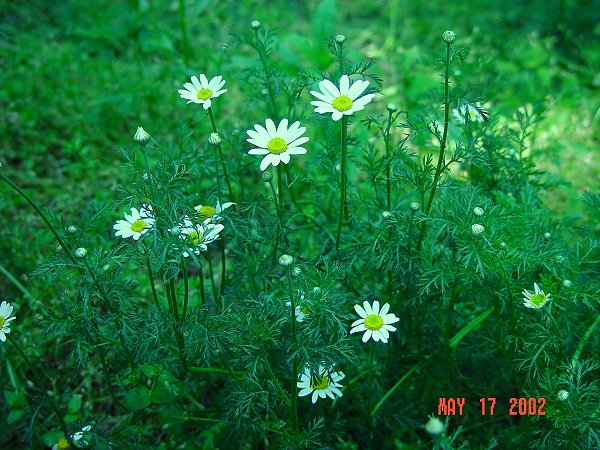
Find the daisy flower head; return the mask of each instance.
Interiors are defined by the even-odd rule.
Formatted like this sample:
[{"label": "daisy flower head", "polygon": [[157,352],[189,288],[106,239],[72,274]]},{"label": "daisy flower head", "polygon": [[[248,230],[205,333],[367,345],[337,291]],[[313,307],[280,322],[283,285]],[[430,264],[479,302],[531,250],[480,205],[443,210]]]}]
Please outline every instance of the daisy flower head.
[{"label": "daisy flower head", "polygon": [[10,322],[16,319],[16,317],[11,317],[13,310],[13,306],[9,303],[3,300],[0,306],[0,341],[5,342],[6,340],[6,334],[10,333]]},{"label": "daisy flower head", "polygon": [[535,309],[539,309],[543,307],[550,299],[551,294],[545,294],[539,287],[536,282],[534,285],[534,294],[527,290],[523,290],[522,293],[524,297],[524,306]]},{"label": "daisy flower head", "polygon": [[[76,448],[82,448],[87,446],[90,444],[86,436],[91,430],[93,426],[90,425],[85,426],[79,431],[71,435],[71,441],[75,444]],[[68,441],[65,437],[61,437],[58,441],[52,448],[52,450],[67,450],[71,448]]]},{"label": "daisy flower head", "polygon": [[191,83],[188,82],[184,83],[184,89],[177,90],[181,97],[189,101],[186,103],[194,103],[203,104],[204,109],[207,110],[211,107],[211,99],[215,98],[228,91],[226,89],[222,89],[225,83],[221,76],[213,77],[209,82],[205,74],[200,74],[200,78],[193,76],[191,78]]},{"label": "daisy flower head", "polygon": [[236,204],[232,202],[227,202],[222,205],[218,202],[214,207],[207,205],[198,205],[193,208],[197,211],[196,218],[202,222],[208,219],[212,222],[219,222],[222,218],[220,215],[223,211],[231,206]]},{"label": "daisy flower head", "polygon": [[269,165],[278,166],[280,162],[288,164],[290,160],[290,155],[298,155],[307,153],[306,149],[301,145],[309,141],[309,137],[301,136],[306,132],[306,127],[300,127],[300,122],[296,121],[292,125],[288,127],[288,118],[283,118],[276,128],[274,121],[267,119],[264,127],[255,123],[253,131],[248,129],[246,133],[250,136],[247,141],[256,147],[247,152],[252,155],[265,155],[260,165],[260,170],[264,171]]},{"label": "daisy flower head", "polygon": [[306,367],[300,376],[296,386],[301,390],[297,393],[299,397],[307,396],[312,393],[312,404],[316,403],[317,399],[329,397],[333,400],[336,396],[341,398],[343,395],[339,388],[343,387],[339,383],[345,376],[341,371],[333,372],[332,369],[328,370],[323,366],[319,366],[317,373],[311,373],[310,367]]},{"label": "daisy flower head", "polygon": [[131,237],[135,240],[139,240],[141,236],[145,234],[153,228],[155,221],[151,205],[143,205],[139,211],[135,208],[131,208],[131,214],[125,214],[125,220],[118,220],[112,228],[116,231],[115,236],[119,236],[125,239]]},{"label": "daisy flower head", "polygon": [[219,233],[224,229],[224,225],[210,223],[210,218],[201,223],[195,223],[186,217],[183,226],[179,226],[180,239],[186,242],[187,248],[183,252],[184,257],[189,257],[191,252],[199,255],[201,251],[207,251],[207,245],[220,238]]},{"label": "daisy flower head", "polygon": [[369,87],[369,82],[365,80],[360,80],[356,81],[350,85],[350,78],[346,75],[342,75],[339,84],[339,88],[330,81],[326,79],[318,83],[320,91],[310,91],[311,95],[319,99],[310,103],[316,107],[315,112],[322,114],[326,114],[331,113],[333,121],[337,121],[345,115],[350,115],[357,111],[363,110],[365,106],[374,98],[375,94],[360,95]]},{"label": "daisy flower head", "polygon": [[390,304],[386,303],[380,308],[379,301],[374,301],[372,305],[364,300],[363,306],[355,305],[354,309],[361,318],[352,323],[351,334],[360,332],[364,332],[362,342],[366,343],[371,337],[375,342],[380,341],[384,343],[388,343],[389,333],[397,330],[391,324],[398,322],[399,318],[392,313],[388,313]]}]

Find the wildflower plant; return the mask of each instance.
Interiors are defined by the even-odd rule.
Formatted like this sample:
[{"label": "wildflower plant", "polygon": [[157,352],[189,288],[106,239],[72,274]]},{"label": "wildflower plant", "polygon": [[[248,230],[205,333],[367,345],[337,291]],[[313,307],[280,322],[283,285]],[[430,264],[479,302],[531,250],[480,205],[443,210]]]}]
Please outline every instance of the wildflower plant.
[{"label": "wildflower plant", "polygon": [[[30,446],[53,448],[376,448],[459,448],[528,447],[532,439],[538,448],[596,448],[599,444],[597,338],[599,316],[598,240],[574,219],[556,219],[543,205],[544,183],[536,166],[534,134],[540,122],[532,107],[511,112],[498,96],[490,105],[476,86],[464,85],[459,69],[479,75],[462,46],[464,35],[440,30],[437,66],[430,57],[428,79],[437,67],[442,84],[415,99],[410,89],[403,95],[372,61],[362,61],[355,37],[329,30],[329,54],[314,50],[314,67],[291,70],[285,66],[286,50],[263,18],[249,22],[223,54],[248,66],[236,80],[231,63],[219,63],[220,76],[195,76],[168,97],[184,125],[171,124],[164,137],[152,123],[152,137],[141,127],[123,139],[119,181],[112,204],[93,204],[77,218],[63,217],[38,206],[35,189],[19,187],[0,167],[1,185],[31,208],[42,233],[55,240],[47,259],[34,269],[36,296],[0,262],[0,270],[15,289],[15,300],[0,304],[0,346],[6,366],[6,388],[8,427],[19,421]],[[471,408],[455,418],[436,414],[440,397],[534,398],[536,411],[514,422],[508,416],[492,420]],[[184,2],[180,2],[182,58],[197,72],[210,73],[214,60],[191,58]],[[590,217],[600,217],[600,197],[589,192],[585,197]],[[314,20],[318,31],[336,21],[319,22],[333,2],[322,1]],[[544,398],[546,416],[537,413]]]}]

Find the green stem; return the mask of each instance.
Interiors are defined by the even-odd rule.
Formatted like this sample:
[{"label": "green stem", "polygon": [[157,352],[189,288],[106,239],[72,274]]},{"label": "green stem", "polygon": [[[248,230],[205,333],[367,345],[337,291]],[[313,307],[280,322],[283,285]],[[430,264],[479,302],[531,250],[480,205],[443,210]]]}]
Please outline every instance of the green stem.
[{"label": "green stem", "polygon": [[[292,357],[292,368],[290,405],[291,427],[294,433],[298,434],[299,430],[298,424],[297,401],[297,391],[298,369],[296,357]],[[296,321],[295,305],[291,277],[292,279],[291,266],[287,266],[288,294],[290,299],[291,311],[290,319],[291,321],[291,328],[292,346],[294,349],[297,343]]]},{"label": "green stem", "polygon": [[240,377],[247,375],[247,373],[243,371],[237,371],[215,368],[208,368],[192,367],[188,367],[188,372],[199,373],[213,374],[226,375],[230,375]]},{"label": "green stem", "polygon": [[274,94],[273,89],[272,75],[268,68],[266,60],[266,51],[265,47],[259,37],[258,32],[259,29],[255,29],[255,35],[257,43],[256,49],[257,49],[265,74],[265,78],[264,83],[266,87],[268,92],[272,110],[273,118],[279,120],[279,114],[277,105]]},{"label": "green stem", "polygon": [[395,383],[393,387],[388,390],[371,411],[371,416],[374,416],[381,407],[399,386],[414,372],[422,367],[423,367],[423,363],[417,363],[412,367]]},{"label": "green stem", "polygon": [[348,116],[344,115],[342,118],[341,131],[341,189],[340,204],[339,217],[336,240],[336,250],[339,250],[341,236],[342,226],[345,218],[347,221],[347,198],[346,189],[347,177],[346,173],[347,169],[347,130]]},{"label": "green stem", "polygon": [[150,258],[148,254],[146,256],[146,264],[149,278],[151,286],[153,297],[157,308],[159,308],[159,303],[156,289],[154,279],[153,273],[151,267]]},{"label": "green stem", "polygon": [[[226,183],[229,195],[232,201],[234,201],[233,192],[230,180],[224,159],[220,142],[216,147],[217,148],[216,157],[217,194],[219,203],[222,205],[221,195],[220,190],[220,183],[219,170],[218,165],[221,164],[223,169],[223,173]],[[213,132],[218,134],[218,131],[212,110],[212,107],[208,109],[209,118],[212,126]]]},{"label": "green stem", "polygon": [[579,359],[583,349],[585,345],[592,335],[594,331],[600,324],[600,313],[594,321],[590,326],[580,341],[573,356],[572,361],[574,365]]},{"label": "green stem", "polygon": [[150,190],[151,199],[152,201],[156,198],[155,191],[154,182],[152,177],[150,171],[149,161],[147,156],[146,147],[147,142],[139,144],[139,146],[143,157],[146,173],[147,179]]},{"label": "green stem", "polygon": [[31,198],[25,192],[9,179],[0,172],[0,179],[6,183],[29,203],[45,223],[54,236],[61,247],[66,254],[74,265],[77,266],[79,265],[76,259],[68,249],[66,245],[58,233],[45,214]]},{"label": "green stem", "polygon": [[221,274],[220,283],[219,294],[218,298],[220,299],[223,295],[225,290],[226,284],[226,265],[225,244],[222,238],[219,242],[221,257]]},{"label": "green stem", "polygon": [[172,277],[168,282],[168,289],[169,289],[171,293],[171,297],[173,308],[173,314],[176,321],[180,320],[176,294],[175,287],[174,279]]},{"label": "green stem", "polygon": [[206,258],[208,263],[208,271],[213,297],[216,303],[218,298],[217,297],[217,292],[215,283],[214,278],[214,273],[212,263],[212,261],[209,255],[207,254]]},{"label": "green stem", "polygon": [[[274,187],[272,179],[268,181],[273,197],[273,201],[275,205],[276,209],[276,213],[279,221],[280,219],[281,221],[280,202],[279,197],[276,192]],[[276,235],[276,239],[273,247],[272,260],[272,264],[275,264],[277,259],[277,255],[280,239],[280,231],[278,226]]]},{"label": "green stem", "polygon": [[185,318],[187,311],[188,307],[189,295],[189,283],[187,265],[185,259],[186,258],[182,258],[182,271],[184,283],[184,296],[183,305],[182,318]]},{"label": "green stem", "polygon": [[[9,340],[26,363],[30,368],[38,385],[39,388],[47,399],[51,407],[57,416],[64,434],[70,445],[74,445],[65,423],[63,419],[63,415],[55,401],[49,394],[43,382],[40,374],[36,368],[31,362],[23,350],[14,338],[10,335],[6,335]],[[48,378],[47,374],[45,378]]]},{"label": "green stem", "polygon": [[205,289],[204,282],[204,278],[202,266],[200,263],[198,266],[199,273],[200,289],[201,302],[202,306],[206,306]]},{"label": "green stem", "polygon": [[374,353],[374,341],[375,340],[371,339],[369,349],[369,368],[368,383],[369,387],[368,392],[368,411],[370,411],[372,407],[372,402],[373,382],[374,378],[373,377]]},{"label": "green stem", "polygon": [[392,118],[393,112],[388,110],[388,120],[385,135],[386,164],[386,202],[387,210],[391,212],[391,187],[390,150],[391,132]]},{"label": "green stem", "polygon": [[265,358],[266,366],[272,381],[277,390],[284,401],[288,406],[291,406],[291,402],[289,398],[283,390],[275,375],[269,362],[268,358]]},{"label": "green stem", "polygon": [[[430,195],[424,210],[424,214],[428,214],[431,208],[437,187],[442,175],[443,168],[445,167],[445,154],[449,124],[450,96],[449,97],[450,60],[451,44],[447,42],[446,47],[445,69],[444,78],[444,126],[437,164]],[[417,249],[420,250],[426,231],[426,223],[424,222],[421,228],[421,231],[417,245]]]},{"label": "green stem", "polygon": [[34,302],[35,302],[39,301],[16,279],[4,266],[0,265],[0,272],[4,274],[24,295]]}]

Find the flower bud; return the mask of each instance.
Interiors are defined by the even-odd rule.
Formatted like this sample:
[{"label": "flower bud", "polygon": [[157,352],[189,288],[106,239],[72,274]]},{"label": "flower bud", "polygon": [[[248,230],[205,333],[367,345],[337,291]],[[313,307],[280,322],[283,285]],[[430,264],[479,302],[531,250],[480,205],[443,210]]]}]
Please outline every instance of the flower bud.
[{"label": "flower bud", "polygon": [[445,428],[444,424],[439,418],[431,416],[429,420],[425,426],[425,429],[427,433],[433,436],[437,436],[443,433]]},{"label": "flower bud", "polygon": [[300,275],[302,271],[300,267],[294,267],[292,271],[292,275],[297,277],[298,276]]},{"label": "flower bud", "polygon": [[285,254],[279,257],[279,264],[285,267],[290,266],[293,262],[293,257],[289,255]]},{"label": "flower bud", "polygon": [[544,234],[544,238],[548,240],[551,238],[551,233],[547,232],[545,233]]},{"label": "flower bud", "polygon": [[392,217],[392,215],[390,211],[383,211],[382,215],[384,219],[388,219]]},{"label": "flower bud", "polygon": [[222,140],[218,133],[212,132],[214,133],[211,133],[208,139],[209,144],[214,145],[216,146],[222,142]]},{"label": "flower bud", "polygon": [[134,135],[134,141],[140,144],[145,144],[149,141],[150,137],[150,136],[142,127],[138,127],[135,134]]},{"label": "flower bud", "polygon": [[477,236],[482,234],[485,230],[485,228],[483,225],[479,224],[473,224],[471,228],[473,233],[473,234]]},{"label": "flower bud", "polygon": [[254,21],[251,21],[250,25],[252,29],[257,30],[261,25],[260,21],[256,20],[252,20]]},{"label": "flower bud", "polygon": [[271,172],[270,171],[266,171],[262,173],[261,177],[263,181],[268,183],[269,182],[273,179],[273,176]]},{"label": "flower bud", "polygon": [[564,287],[568,288],[572,286],[572,281],[568,279],[564,279],[562,283]]},{"label": "flower bud", "polygon": [[419,211],[420,207],[420,204],[416,202],[412,202],[410,205],[410,209],[415,212]]},{"label": "flower bud", "polygon": [[557,394],[557,399],[560,401],[566,401],[569,397],[569,393],[565,390],[560,390]]},{"label": "flower bud", "polygon": [[386,107],[387,110],[392,113],[397,111],[398,109],[397,105],[393,104],[394,103],[389,103]]},{"label": "flower bud", "polygon": [[336,43],[341,44],[342,44],[346,41],[346,37],[343,35],[340,34],[335,37],[335,39]]},{"label": "flower bud", "polygon": [[79,229],[75,226],[72,225],[67,228],[67,232],[71,234],[75,234],[78,230]]},{"label": "flower bud", "polygon": [[484,211],[483,209],[479,207],[475,207],[473,210],[473,212],[475,215],[480,217],[484,215]]},{"label": "flower bud", "polygon": [[321,293],[321,288],[317,286],[315,287],[314,287],[312,291],[313,293],[313,294],[317,295]]},{"label": "flower bud", "polygon": [[448,30],[444,32],[442,36],[442,40],[446,43],[449,44],[453,43],[456,37],[455,33],[452,31]]},{"label": "flower bud", "polygon": [[84,258],[87,254],[87,249],[85,248],[77,248],[75,251],[75,256],[79,258]]}]

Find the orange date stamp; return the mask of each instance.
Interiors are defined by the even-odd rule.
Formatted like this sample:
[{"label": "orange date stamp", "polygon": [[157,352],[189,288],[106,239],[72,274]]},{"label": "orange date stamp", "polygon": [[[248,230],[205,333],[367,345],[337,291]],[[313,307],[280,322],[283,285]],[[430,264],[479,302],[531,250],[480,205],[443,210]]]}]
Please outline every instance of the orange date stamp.
[{"label": "orange date stamp", "polygon": [[[546,400],[542,397],[539,398],[511,397],[508,402],[509,403],[508,414],[514,416],[535,416],[545,416],[544,408],[546,404]],[[438,405],[438,415],[445,416],[463,415],[465,404],[466,406],[466,398],[462,397],[456,398],[439,398]],[[496,411],[497,397],[479,398],[481,409],[481,415],[494,415]]]}]

